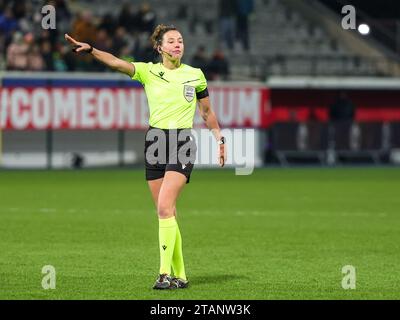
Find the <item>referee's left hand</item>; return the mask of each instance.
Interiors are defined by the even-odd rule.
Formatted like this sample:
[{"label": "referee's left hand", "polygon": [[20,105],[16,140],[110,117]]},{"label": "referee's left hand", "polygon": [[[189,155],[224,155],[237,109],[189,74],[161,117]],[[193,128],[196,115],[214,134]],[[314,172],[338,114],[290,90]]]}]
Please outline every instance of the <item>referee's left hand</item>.
[{"label": "referee's left hand", "polygon": [[219,144],[219,156],[218,154],[219,159],[219,163],[220,167],[223,167],[225,165],[227,157],[225,144],[221,144],[220,146]]}]

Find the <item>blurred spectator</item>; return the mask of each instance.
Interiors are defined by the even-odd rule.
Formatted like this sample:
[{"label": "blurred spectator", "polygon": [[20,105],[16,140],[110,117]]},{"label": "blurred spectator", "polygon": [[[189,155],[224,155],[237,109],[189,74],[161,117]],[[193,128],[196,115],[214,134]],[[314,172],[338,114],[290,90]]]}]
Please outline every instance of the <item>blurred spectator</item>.
[{"label": "blurred spectator", "polygon": [[65,0],[55,0],[54,2],[55,4],[54,5],[56,9],[56,15],[57,23],[59,23],[61,21],[66,21],[71,19],[71,13],[67,4]]},{"label": "blurred spectator", "polygon": [[135,32],[131,35],[128,46],[131,53],[135,58],[135,62],[136,61],[141,49],[140,33],[136,32]]},{"label": "blurred spectator", "polygon": [[28,55],[29,45],[25,41],[23,36],[21,32],[15,32],[13,36],[12,43],[8,46],[7,51],[7,57],[6,64],[7,70],[11,70],[20,71],[26,70],[28,66]]},{"label": "blurred spectator", "polygon": [[208,66],[209,76],[210,80],[226,80],[228,79],[229,71],[229,63],[221,49],[217,48],[214,53],[212,58]]},{"label": "blurred spectator", "polygon": [[144,47],[140,50],[138,58],[138,61],[149,62],[157,62],[158,58],[158,53],[154,50],[153,45],[150,39],[149,39]]},{"label": "blurred spectator", "polygon": [[[87,2],[92,2],[93,5],[93,0],[88,0],[84,1],[78,0],[67,0],[68,6],[68,8],[71,13],[73,17],[77,16],[79,13],[84,11],[87,7]],[[86,1],[86,5],[85,3]]]},{"label": "blurred spectator", "polygon": [[3,13],[0,13],[0,31],[5,34],[6,38],[7,37],[11,36],[12,32],[17,29],[18,29],[18,22],[14,16],[14,15],[11,8],[7,6]]},{"label": "blurred spectator", "polygon": [[13,1],[11,7],[12,5],[12,11],[15,18],[16,19],[18,20],[24,18],[26,14],[26,1],[24,0],[20,0],[16,1]]},{"label": "blurred spectator", "polygon": [[95,40],[96,32],[96,28],[93,21],[93,17],[91,12],[87,10],[82,13],[82,14],[78,15],[77,19],[74,22],[72,28],[72,36],[77,38],[82,42],[86,42],[91,43]]},{"label": "blurred spectator", "polygon": [[253,12],[254,8],[254,0],[237,0],[237,5],[236,28],[236,36],[238,40],[242,43],[243,48],[247,51],[249,50],[249,29],[248,25],[249,15]]},{"label": "blurred spectator", "polygon": [[115,35],[113,39],[113,43],[112,50],[111,52],[115,55],[119,55],[122,48],[128,45],[128,37],[125,28],[121,26],[119,26],[116,30]]},{"label": "blurred spectator", "polygon": [[33,44],[30,48],[29,52],[28,53],[28,70],[33,71],[41,71],[45,69],[45,63],[42,56],[40,51],[40,47],[36,44]]},{"label": "blurred spectator", "polygon": [[131,3],[127,2],[122,6],[118,19],[119,25],[125,28],[125,30],[129,33],[138,31],[140,27],[139,15],[135,12],[134,6]]},{"label": "blurred spectator", "polygon": [[120,58],[126,61],[130,62],[134,62],[135,60],[135,58],[132,52],[128,46],[126,46],[122,48],[120,52]]},{"label": "blurred spectator", "polygon": [[155,12],[151,9],[150,4],[146,2],[143,2],[138,13],[138,20],[140,31],[145,32],[152,33],[155,27],[156,20],[156,16]]},{"label": "blurred spectator", "polygon": [[110,37],[105,29],[99,29],[96,34],[96,39],[93,43],[93,46],[98,49],[103,51],[107,51],[108,52],[112,50],[113,43],[111,37]]},{"label": "blurred spectator", "polygon": [[209,62],[207,57],[206,54],[205,46],[203,45],[199,45],[191,61],[191,66],[196,68],[200,68],[203,72],[205,75],[207,79],[208,77],[208,66]]},{"label": "blurred spectator", "polygon": [[[97,5],[98,2],[77,0],[73,1],[61,0],[0,0],[0,55],[0,59],[7,70],[85,71],[110,71],[104,65],[94,60],[91,55],[76,55],[69,44],[65,43],[63,36],[66,31],[80,41],[90,43],[98,49],[112,53],[128,61],[150,61],[157,62],[159,56],[154,50],[150,41],[145,41],[149,34],[153,32],[157,18],[155,11],[151,8],[148,2],[144,1],[137,7],[132,3],[137,3],[130,0],[126,0],[123,5],[116,1],[116,17],[113,12],[107,13],[102,16],[95,16],[93,11],[88,11],[88,5]],[[206,55],[205,46],[200,46],[192,57],[188,57],[191,61],[191,65],[201,68],[207,78],[210,76],[208,68],[210,62],[214,78],[227,77],[228,71],[228,63],[223,54],[215,53],[212,62]],[[194,25],[200,23],[205,31],[210,33],[218,20],[203,14],[203,6],[189,4],[181,0],[178,15],[180,19],[186,19],[190,25],[193,19]],[[234,18],[237,11],[236,0],[220,0],[221,32],[228,46],[233,47],[234,41]],[[43,17],[41,11],[42,5],[53,5],[56,9],[56,16],[57,26],[56,30],[41,28],[41,21]]]},{"label": "blurred spectator", "polygon": [[235,18],[237,14],[237,6],[235,0],[219,0],[219,10],[218,10],[220,34],[220,41],[226,44],[229,49],[233,49],[234,45],[235,35]]},{"label": "blurred spectator", "polygon": [[[108,52],[112,52],[113,50],[113,42],[111,37],[110,37],[105,29],[100,29],[96,34],[96,39],[93,43],[92,45],[96,48],[100,50]],[[99,62],[93,60],[94,66],[93,72],[94,71],[102,72],[107,71],[107,67],[103,64]]]},{"label": "blurred spectator", "polygon": [[98,26],[96,27],[99,29],[103,29],[107,31],[108,35],[113,35],[117,27],[117,24],[113,17],[111,13],[106,13],[102,18]]},{"label": "blurred spectator", "polygon": [[[39,18],[36,22],[34,19],[34,10],[31,2],[27,2],[23,8],[24,15],[19,18],[18,19],[18,24],[19,30],[23,32],[24,33],[33,32],[34,36],[38,34],[37,30],[42,27]],[[40,20],[42,18],[41,14],[40,16]],[[35,26],[35,23],[39,24]],[[20,10],[22,9],[17,9]]]},{"label": "blurred spectator", "polygon": [[51,44],[49,41],[45,41],[41,43],[41,50],[44,62],[44,70],[49,71],[54,71],[54,64],[52,48]]},{"label": "blurred spectator", "polygon": [[20,21],[20,25],[22,30],[25,32],[29,32],[29,31],[33,32],[35,36],[39,36],[44,30],[42,27],[41,23],[43,16],[40,10],[33,8],[31,8],[29,13],[27,17],[26,16],[25,21]]},{"label": "blurred spectator", "polygon": [[355,106],[345,91],[341,91],[338,96],[334,102],[330,107],[329,111],[330,121],[334,122],[339,121],[352,121],[354,120],[355,112]]},{"label": "blurred spectator", "polygon": [[53,55],[53,59],[54,67],[55,71],[75,71],[76,69],[75,63],[75,59],[74,55],[69,46],[70,45],[64,44],[59,44],[56,53],[55,51]]},{"label": "blurred spectator", "polygon": [[43,29],[41,29],[41,31],[37,36],[36,34],[37,40],[40,43],[46,42],[50,42],[50,43],[52,47],[56,44],[57,40],[56,38],[50,36],[50,34],[49,30]]},{"label": "blurred spectator", "polygon": [[[72,27],[72,35],[78,39],[82,42],[92,43],[96,40],[96,36],[97,30],[95,26],[93,17],[90,11],[87,10],[79,14]],[[75,55],[74,58],[76,66],[76,70],[85,71],[94,71],[98,67],[99,63],[96,63],[91,55]]]},{"label": "blurred spectator", "polygon": [[68,31],[72,15],[70,10],[65,0],[54,0],[54,5],[56,9],[56,13],[57,29],[61,32],[59,33],[63,34],[67,31]]}]

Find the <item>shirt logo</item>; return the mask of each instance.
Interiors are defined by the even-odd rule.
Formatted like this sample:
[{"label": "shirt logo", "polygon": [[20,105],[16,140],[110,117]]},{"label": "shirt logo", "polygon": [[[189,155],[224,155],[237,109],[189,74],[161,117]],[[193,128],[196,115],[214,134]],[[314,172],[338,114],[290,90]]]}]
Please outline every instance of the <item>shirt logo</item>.
[{"label": "shirt logo", "polygon": [[159,72],[160,77],[162,78],[164,74],[164,72],[160,71],[162,72]]},{"label": "shirt logo", "polygon": [[195,87],[187,85],[184,85],[184,88],[183,93],[185,98],[188,102],[192,102],[195,96]]}]

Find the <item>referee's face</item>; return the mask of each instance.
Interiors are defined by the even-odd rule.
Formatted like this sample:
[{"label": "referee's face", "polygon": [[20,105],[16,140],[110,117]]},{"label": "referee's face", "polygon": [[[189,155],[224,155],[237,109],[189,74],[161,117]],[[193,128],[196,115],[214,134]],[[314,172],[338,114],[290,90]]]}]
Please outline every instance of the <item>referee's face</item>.
[{"label": "referee's face", "polygon": [[163,37],[162,50],[170,54],[172,59],[181,59],[183,55],[184,51],[184,45],[182,36],[179,31],[173,30],[166,32]]}]

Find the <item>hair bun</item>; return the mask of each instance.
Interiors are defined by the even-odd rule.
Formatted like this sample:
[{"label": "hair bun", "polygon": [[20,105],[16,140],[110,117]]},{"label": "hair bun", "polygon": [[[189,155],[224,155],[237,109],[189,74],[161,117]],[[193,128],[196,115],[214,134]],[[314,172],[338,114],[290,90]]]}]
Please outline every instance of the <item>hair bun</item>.
[{"label": "hair bun", "polygon": [[177,28],[173,25],[168,25],[160,24],[156,26],[153,33],[150,38],[152,42],[153,48],[153,49],[157,50],[157,48],[160,44],[161,46],[162,39],[165,33],[172,30],[177,30]]}]

